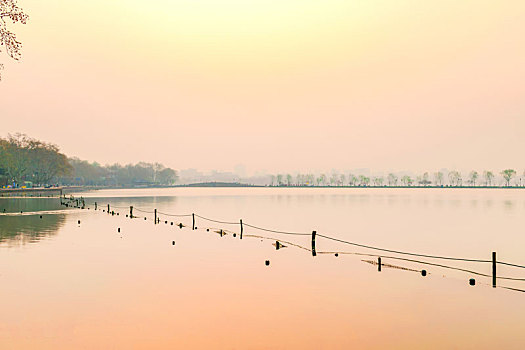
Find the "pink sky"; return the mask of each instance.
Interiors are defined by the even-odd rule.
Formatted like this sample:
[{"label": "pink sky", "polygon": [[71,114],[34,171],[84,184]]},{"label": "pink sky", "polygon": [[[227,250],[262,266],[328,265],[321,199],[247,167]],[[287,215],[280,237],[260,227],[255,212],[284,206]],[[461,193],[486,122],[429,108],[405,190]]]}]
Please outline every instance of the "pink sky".
[{"label": "pink sky", "polygon": [[10,26],[24,43],[22,62],[13,64],[2,51],[0,62],[6,64],[0,88],[0,134],[20,132],[58,144],[66,154],[104,163],[147,161],[159,161],[171,167],[229,170],[241,162],[250,170],[285,171],[305,171],[360,168],[421,171],[448,168],[485,170],[512,167],[523,171],[522,153],[525,148],[525,1],[442,1],[438,2],[396,1],[205,1],[131,0],[101,1],[18,0],[31,18],[27,25]]}]

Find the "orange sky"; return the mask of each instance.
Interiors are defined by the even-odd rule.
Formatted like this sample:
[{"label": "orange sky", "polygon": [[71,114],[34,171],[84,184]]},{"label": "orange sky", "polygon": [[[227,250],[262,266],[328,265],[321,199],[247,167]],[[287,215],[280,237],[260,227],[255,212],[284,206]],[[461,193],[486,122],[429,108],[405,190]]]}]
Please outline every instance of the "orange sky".
[{"label": "orange sky", "polygon": [[250,170],[293,171],[368,168],[379,170],[435,170],[445,167],[463,170],[512,167],[521,170],[520,156],[525,148],[525,39],[525,2],[521,1],[300,1],[296,0],[212,1],[125,0],[105,1],[18,0],[31,18],[27,25],[10,26],[24,43],[22,62],[13,64],[2,51],[0,61],[6,65],[0,85],[0,135],[18,131],[59,144],[66,154],[103,162],[160,161],[171,167],[229,170],[241,162]]}]

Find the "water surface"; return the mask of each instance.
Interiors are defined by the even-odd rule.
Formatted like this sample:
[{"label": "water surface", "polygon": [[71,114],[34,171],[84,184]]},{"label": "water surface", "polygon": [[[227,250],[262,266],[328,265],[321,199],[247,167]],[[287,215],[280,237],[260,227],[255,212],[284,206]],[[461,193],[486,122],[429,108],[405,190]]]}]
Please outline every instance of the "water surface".
[{"label": "water surface", "polygon": [[[59,211],[58,199],[38,203],[33,199],[1,199],[0,206],[14,214],[0,216],[0,348],[14,349],[127,348],[223,348],[227,349],[352,348],[520,348],[525,341],[523,316],[525,293],[490,287],[491,279],[465,272],[387,258],[403,256],[347,245],[316,237],[317,256],[311,256],[311,236],[283,235],[244,227],[244,238],[239,240],[240,219],[251,225],[308,234],[315,230],[320,234],[369,245],[424,254],[490,260],[492,250],[497,252],[499,260],[525,264],[523,227],[525,200],[520,191],[455,189],[389,189],[179,188],[154,190],[110,190],[82,193],[90,210],[71,209]],[[491,264],[447,261],[437,261],[446,265],[491,274]],[[220,224],[196,218],[197,230],[192,230],[192,216],[169,216],[165,214],[195,214],[235,224]],[[522,269],[498,266],[499,276],[525,277]],[[377,267],[362,260],[376,261],[378,253],[389,266],[378,272]],[[498,284],[525,289],[524,282],[498,280]],[[108,204],[119,216],[93,210],[95,201],[102,210]],[[152,210],[157,209],[162,223],[154,225]],[[125,218],[131,204],[138,219]],[[275,250],[274,240],[285,242],[286,248]],[[476,286],[469,286],[468,278],[476,278]],[[421,276],[421,269],[429,271],[426,277]]]}]

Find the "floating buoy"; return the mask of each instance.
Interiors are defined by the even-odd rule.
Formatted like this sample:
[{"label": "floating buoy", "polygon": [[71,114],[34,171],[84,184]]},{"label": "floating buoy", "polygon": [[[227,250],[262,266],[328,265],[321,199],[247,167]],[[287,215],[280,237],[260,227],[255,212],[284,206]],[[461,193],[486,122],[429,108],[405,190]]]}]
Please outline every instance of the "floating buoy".
[{"label": "floating buoy", "polygon": [[119,234],[121,231],[121,229],[119,227],[118,230]]},{"label": "floating buoy", "polygon": [[175,241],[172,241],[172,245],[175,245]]},{"label": "floating buoy", "polygon": [[128,217],[128,214],[126,214],[126,217]]},{"label": "floating buoy", "polygon": [[207,231],[208,232],[209,232],[209,228],[205,230]]},{"label": "floating buoy", "polygon": [[427,271],[426,270],[422,270],[421,273],[422,276],[426,276],[427,275]]},{"label": "floating buoy", "polygon": [[180,230],[181,229],[182,229],[183,226],[181,222],[179,225]]},{"label": "floating buoy", "polygon": [[167,222],[169,221],[165,221],[165,224],[169,223]]},{"label": "floating buoy", "polygon": [[171,226],[172,225],[175,223],[171,222]]},{"label": "floating buoy", "polygon": [[42,219],[42,215],[40,215],[40,219]]},{"label": "floating buoy", "polygon": [[148,219],[146,218],[145,216],[144,220]]},{"label": "floating buoy", "polygon": [[475,280],[476,279],[472,278],[470,279],[469,280],[469,285],[474,286],[475,284]]},{"label": "floating buoy", "polygon": [[82,221],[78,220],[78,224],[82,223],[80,222]]},{"label": "floating buoy", "polygon": [[270,261],[268,260],[266,260],[265,263],[266,266],[269,266],[270,265]]},{"label": "floating buoy", "polygon": [[335,257],[338,257],[340,255],[337,253],[335,253]]}]

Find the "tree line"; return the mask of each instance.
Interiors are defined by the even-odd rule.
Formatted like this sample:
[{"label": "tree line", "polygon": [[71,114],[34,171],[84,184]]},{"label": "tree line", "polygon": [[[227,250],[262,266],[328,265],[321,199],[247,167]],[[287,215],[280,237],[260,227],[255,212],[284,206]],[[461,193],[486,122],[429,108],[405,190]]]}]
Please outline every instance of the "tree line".
[{"label": "tree line", "polygon": [[77,158],[71,158],[69,161],[73,168],[71,176],[62,179],[62,183],[69,185],[88,186],[143,186],[172,185],[176,183],[178,179],[178,175],[176,171],[159,163],[152,163],[140,162],[136,164],[121,165],[117,164],[103,166],[95,162],[91,163]]},{"label": "tree line", "polygon": [[394,173],[390,173],[386,176],[372,176],[348,174],[341,174],[334,172],[329,175],[323,173],[316,175],[311,173],[307,174],[298,174],[294,176],[290,174],[283,174],[271,175],[270,186],[336,186],[367,187],[371,186],[380,187],[394,187],[399,186],[410,187],[414,186],[425,187],[431,186],[438,187],[477,187],[481,186],[490,187],[500,186],[509,187],[520,187],[525,185],[522,181],[525,177],[525,170],[521,177],[517,177],[517,171],[513,169],[505,169],[499,172],[500,177],[496,177],[496,173],[492,171],[486,170],[481,173],[477,171],[471,171],[465,178],[461,172],[455,170],[451,171],[446,174],[441,171],[431,174],[427,172],[417,176],[404,175],[400,176]]},{"label": "tree line", "polygon": [[91,163],[77,158],[69,158],[61,152],[58,146],[32,138],[24,134],[19,133],[5,138],[0,138],[0,187],[10,187],[17,188],[25,186],[33,186],[38,187],[56,185],[99,186],[147,186],[172,185],[179,179],[176,171],[159,163],[150,163],[140,162],[136,164],[121,165],[117,164],[103,166],[95,162]]},{"label": "tree line", "polygon": [[58,147],[52,144],[40,141],[23,134],[10,135],[6,138],[0,138],[0,179],[2,186],[7,186],[20,187],[27,182],[35,184],[50,184],[57,178],[69,174],[73,169],[66,156],[60,152]]}]

